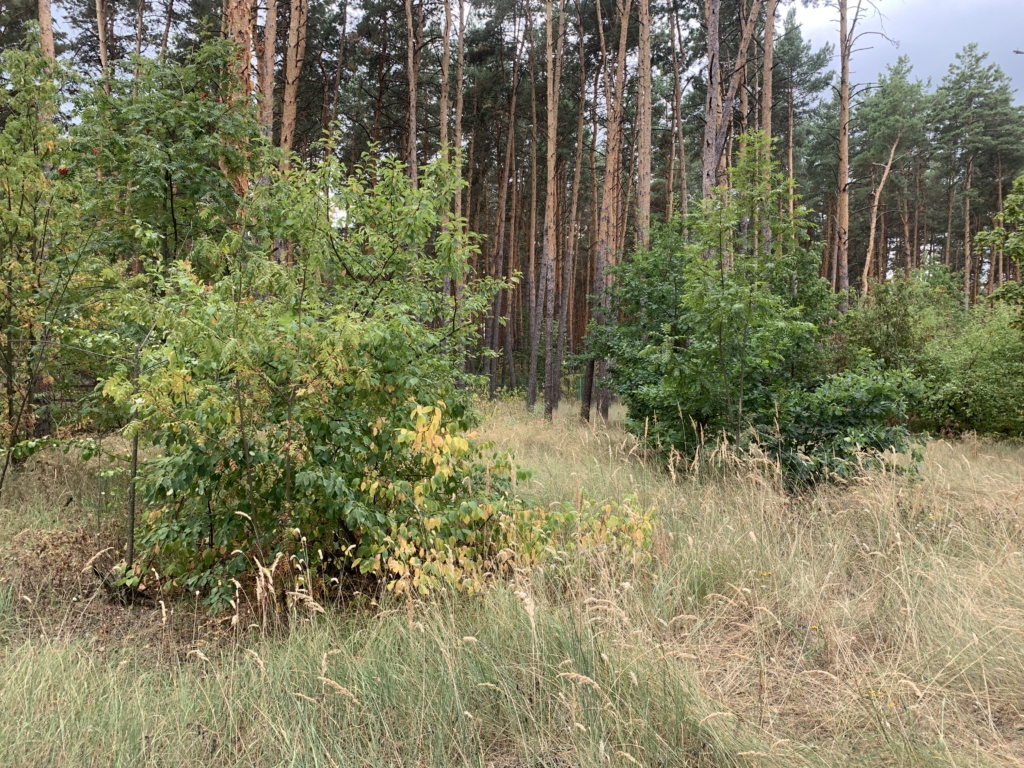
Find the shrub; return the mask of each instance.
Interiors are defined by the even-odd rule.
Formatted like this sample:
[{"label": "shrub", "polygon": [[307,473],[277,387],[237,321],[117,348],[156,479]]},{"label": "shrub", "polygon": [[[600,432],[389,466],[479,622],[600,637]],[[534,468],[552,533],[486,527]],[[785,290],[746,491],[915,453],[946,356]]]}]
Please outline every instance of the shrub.
[{"label": "shrub", "polygon": [[[210,605],[222,605],[234,592],[233,580],[283,552],[302,573],[314,565],[327,575],[349,567],[425,590],[443,583],[467,590],[478,588],[487,559],[507,543],[501,522],[514,506],[512,465],[461,434],[474,420],[458,357],[478,314],[490,304],[497,283],[467,280],[467,260],[473,246],[445,216],[457,182],[447,166],[428,167],[417,190],[395,160],[371,161],[347,175],[330,159],[312,173],[293,173],[247,195],[244,228],[196,241],[207,275],[211,264],[224,264],[222,274],[203,279],[189,260],[149,274],[150,288],[125,297],[125,311],[140,326],[151,325],[154,342],[143,351],[139,377],[126,369],[105,381],[104,392],[136,413],[131,430],[150,436],[161,451],[143,463],[139,486],[148,508],[140,544],[173,585],[206,592]],[[442,290],[446,280],[463,284],[458,303]]]},{"label": "shrub", "polygon": [[920,368],[928,389],[916,415],[924,427],[934,430],[957,433],[967,431],[1012,437],[1024,436],[1024,330],[1021,325],[1020,306],[999,300],[989,305],[978,305],[965,315],[963,324],[953,332],[932,340],[923,351]]},{"label": "shrub", "polygon": [[[743,148],[729,188],[718,189],[686,223],[687,237],[665,231],[658,233],[649,252],[641,252],[616,272],[617,282],[610,298],[618,322],[605,329],[595,329],[594,340],[613,362],[612,385],[628,407],[628,426],[658,446],[692,455],[704,440],[723,437],[743,448],[758,442],[785,471],[789,482],[799,484],[852,475],[877,461],[883,452],[908,448],[906,379],[887,375],[870,365],[842,375],[829,376],[829,354],[819,329],[836,321],[836,300],[817,274],[821,256],[806,247],[806,212],[799,208],[791,222],[778,216],[787,194],[786,182],[768,162],[765,139],[757,133],[742,138]],[[864,451],[876,458],[865,462]]]}]

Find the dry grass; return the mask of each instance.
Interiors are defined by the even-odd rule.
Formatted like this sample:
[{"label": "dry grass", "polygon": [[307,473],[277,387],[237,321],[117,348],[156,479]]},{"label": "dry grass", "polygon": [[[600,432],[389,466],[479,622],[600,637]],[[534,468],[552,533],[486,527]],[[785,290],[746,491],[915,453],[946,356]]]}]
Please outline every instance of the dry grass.
[{"label": "dry grass", "polygon": [[970,439],[929,444],[921,481],[879,474],[848,487],[824,489],[797,499],[757,471],[742,471],[710,480],[670,476],[638,457],[634,442],[613,424],[606,428],[578,427],[570,417],[549,427],[498,405],[483,432],[500,447],[516,451],[524,465],[536,466],[535,491],[545,503],[574,496],[576,482],[597,496],[631,493],[659,507],[662,525],[651,572],[624,592],[611,575],[587,583],[590,594],[623,611],[623,625],[689,662],[703,693],[772,736],[813,744],[829,764],[842,764],[853,755],[870,755],[873,765],[927,760],[949,764],[1024,765],[1024,501],[1024,450],[1019,446]]},{"label": "dry grass", "polygon": [[[975,440],[929,444],[921,481],[879,474],[849,487],[823,489],[796,499],[754,466],[697,476],[662,471],[618,426],[579,427],[568,412],[551,424],[502,403],[492,407],[481,433],[536,470],[529,490],[541,504],[570,502],[583,492],[599,499],[632,495],[660,510],[651,558],[639,561],[606,554],[557,561],[471,599],[436,599],[416,606],[411,622],[404,606],[388,606],[359,595],[347,611],[296,623],[287,635],[268,639],[243,632],[231,643],[167,656],[130,639],[111,648],[83,636],[25,631],[18,579],[0,587],[0,679],[0,763],[7,765],[373,765],[575,766],[1024,765],[1024,448]],[[60,522],[61,514],[27,492],[2,526],[6,536]],[[134,611],[159,626],[160,608],[135,607]]]}]

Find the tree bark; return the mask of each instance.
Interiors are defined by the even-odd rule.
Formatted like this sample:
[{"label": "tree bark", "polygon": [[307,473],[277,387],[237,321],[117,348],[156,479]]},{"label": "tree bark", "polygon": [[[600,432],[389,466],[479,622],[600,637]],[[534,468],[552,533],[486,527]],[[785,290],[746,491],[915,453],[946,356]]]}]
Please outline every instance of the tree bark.
[{"label": "tree bark", "polygon": [[[454,133],[453,137],[456,150],[456,167],[460,179],[462,174],[462,155],[461,151],[463,138],[462,131],[462,126],[464,102],[463,88],[464,78],[464,49],[465,25],[464,0],[459,0],[458,10],[459,14],[459,21],[457,51],[456,82],[456,98],[454,122]],[[457,191],[455,197],[455,206],[454,211],[456,218],[461,218],[461,192]]]},{"label": "tree bark", "polygon": [[299,82],[305,54],[308,13],[308,0],[291,0],[291,7],[285,65],[285,78],[282,108],[280,146],[284,153],[282,168],[290,167],[292,149],[295,135],[297,111],[297,98]]},{"label": "tree bark", "polygon": [[717,183],[719,156],[715,154],[716,139],[718,131],[718,116],[721,112],[720,23],[721,0],[705,0],[707,48],[707,97],[705,103],[705,124],[702,159],[702,196],[707,199]]},{"label": "tree bark", "polygon": [[[515,118],[517,99],[520,50],[513,63],[512,80],[512,92],[509,104],[504,162],[498,181],[497,213],[494,240],[496,251],[496,267],[495,278],[501,280],[504,274],[506,251],[506,216],[509,185],[514,183],[515,176],[514,159],[515,135]],[[491,321],[492,325],[490,336],[494,349],[498,352],[500,335],[500,320],[502,316],[502,308],[503,292],[499,291],[495,296]],[[490,376],[489,395],[492,400],[496,394],[498,363],[497,358],[490,358],[489,363],[489,372]]]},{"label": "tree bark", "polygon": [[973,165],[974,157],[969,155],[965,179],[964,210],[964,273],[965,307],[969,308],[971,304],[972,292],[972,264],[970,210],[970,193],[972,186]]},{"label": "tree bark", "polygon": [[449,144],[448,129],[450,50],[449,43],[452,19],[451,8],[451,0],[444,0],[443,6],[444,10],[444,22],[442,35],[441,75],[439,105],[439,137],[442,161],[447,162],[449,158]]},{"label": "tree bark", "polygon": [[731,120],[734,102],[741,81],[745,73],[749,48],[762,0],[755,0],[742,26],[737,55],[727,89],[723,92],[719,35],[721,0],[706,0],[708,51],[708,100],[705,118],[705,130],[703,156],[703,194],[706,198],[719,181],[725,147],[730,134]]},{"label": "tree bark", "polygon": [[405,0],[404,4],[406,21],[407,42],[406,61],[408,89],[407,135],[406,160],[409,175],[415,188],[417,182],[418,175],[417,158],[417,105],[418,87],[417,44],[416,28],[414,24],[413,5],[413,0]]},{"label": "tree bark", "polygon": [[[224,30],[227,38],[237,46],[231,68],[236,80],[237,87],[232,98],[241,99],[248,98],[252,90],[252,69],[251,65],[252,49],[252,0],[226,0],[224,10]],[[96,0],[104,4],[106,0]]]},{"label": "tree bark", "polygon": [[952,268],[952,232],[953,210],[953,183],[951,177],[947,189],[947,224],[945,241],[944,246],[944,263],[947,270]]},{"label": "tree bark", "polygon": [[649,248],[650,239],[651,179],[652,103],[651,42],[651,21],[649,0],[638,0],[639,22],[638,71],[638,112],[637,119],[638,145],[637,204],[637,215],[636,230],[638,243],[643,250]]},{"label": "tree bark", "polygon": [[50,0],[38,0],[38,13],[40,28],[40,40],[41,50],[43,57],[50,61],[55,61],[55,50],[51,4]]},{"label": "tree bark", "polygon": [[[839,251],[838,262],[838,291],[846,295],[849,290],[849,129],[850,117],[850,61],[857,23],[861,6],[859,1],[851,23],[848,17],[848,0],[837,0],[839,11],[840,33],[840,57],[841,61],[838,166],[837,234]],[[840,309],[844,312],[848,306],[848,300],[844,295]]]},{"label": "tree bark", "polygon": [[167,3],[164,30],[162,36],[159,57],[160,61],[165,61],[169,40],[170,31],[173,18],[173,14],[174,0],[167,0]]},{"label": "tree bark", "polygon": [[764,36],[764,47],[761,104],[761,129],[771,140],[772,134],[773,94],[774,34],[777,0],[767,0]]},{"label": "tree bark", "polygon": [[884,167],[878,187],[873,191],[869,219],[869,229],[868,248],[862,275],[862,292],[866,295],[869,290],[869,279],[875,247],[874,242],[874,236],[876,231],[877,213],[880,200],[884,187],[890,172],[896,150],[900,140],[899,134],[891,147],[889,157]]},{"label": "tree bark", "polygon": [[[610,283],[607,267],[615,265],[615,253],[622,208],[622,168],[624,93],[627,70],[627,37],[631,0],[617,0],[616,7],[619,20],[618,50],[616,56],[614,77],[610,79],[608,67],[604,65],[606,110],[607,114],[606,163],[595,260],[595,278],[594,293],[597,298],[595,318],[598,322],[604,322],[609,306],[608,290]],[[599,414],[606,420],[610,401],[610,392],[602,387],[597,390]],[[602,359],[597,366],[597,376],[603,377],[608,365]],[[603,28],[601,24],[601,35],[602,59],[606,61]],[[600,26],[600,4],[598,4],[599,20]],[[584,418],[589,420],[589,411]]]},{"label": "tree bark", "polygon": [[[772,147],[773,70],[774,36],[775,19],[777,0],[767,0],[765,24],[761,102],[761,130],[766,136],[768,140],[768,158],[771,159]],[[772,235],[770,219],[766,216],[761,225],[760,235],[763,252],[766,256],[770,254],[772,246]]]},{"label": "tree bark", "polygon": [[[560,313],[558,329],[557,369],[560,374],[562,369],[573,302],[575,265],[579,239],[579,194],[583,157],[584,127],[584,112],[586,101],[586,77],[582,20],[579,19],[579,69],[580,89],[577,115],[576,148],[574,162],[569,221],[569,231],[563,259],[562,289],[560,303]],[[556,393],[560,401],[561,388]]]},{"label": "tree bark", "polygon": [[266,16],[263,37],[263,46],[259,62],[259,78],[258,89],[260,97],[258,111],[260,125],[264,136],[269,142],[273,142],[274,112],[274,100],[276,65],[277,22],[278,10],[277,0],[267,0]]},{"label": "tree bark", "polygon": [[542,305],[542,299],[537,296],[542,287],[538,284],[536,266],[536,235],[537,219],[538,129],[535,57],[532,29],[532,6],[528,0],[526,12],[526,35],[530,45],[529,61],[531,94],[531,173],[530,216],[528,254],[528,269],[526,279],[528,298],[530,342],[528,377],[526,399],[527,409],[532,410],[536,404],[538,384],[538,366],[541,322],[539,311]]},{"label": "tree bark", "polygon": [[259,120],[264,137],[269,141],[273,140],[274,96],[276,57],[277,23],[277,0],[267,0],[267,6],[262,49],[260,60],[259,83]]},{"label": "tree bark", "polygon": [[559,103],[558,98],[562,68],[562,51],[565,23],[564,4],[560,3],[558,9],[558,26],[557,39],[553,39],[553,0],[546,0],[547,113],[545,230],[542,256],[545,281],[545,417],[551,420],[557,397],[555,391],[560,383],[560,371],[556,370],[556,363],[554,351],[555,277],[557,254],[558,185],[556,178]]},{"label": "tree bark", "polygon": [[[107,0],[95,0],[98,40],[98,49],[101,66],[101,77],[105,79],[108,74],[108,46],[107,33],[108,29],[107,6]],[[110,91],[109,84],[105,83],[104,88],[109,96]]]}]

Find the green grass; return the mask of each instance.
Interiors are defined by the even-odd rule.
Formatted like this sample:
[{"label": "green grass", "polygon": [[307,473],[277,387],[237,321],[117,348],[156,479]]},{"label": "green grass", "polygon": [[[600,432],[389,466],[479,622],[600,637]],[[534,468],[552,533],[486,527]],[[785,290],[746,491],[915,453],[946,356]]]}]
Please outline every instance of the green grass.
[{"label": "green grass", "polygon": [[[348,608],[314,618],[295,617],[289,629],[270,633],[241,629],[234,640],[189,653],[160,621],[160,608],[130,609],[151,619],[148,630],[116,642],[98,633],[47,632],[43,607],[21,600],[29,586],[13,580],[0,593],[0,765],[427,766],[1024,766],[1024,503],[1024,451],[1020,446],[969,441],[930,444],[921,482],[881,474],[855,485],[791,498],[760,468],[737,461],[727,470],[672,476],[640,453],[619,427],[580,428],[566,415],[551,425],[504,404],[489,415],[481,433],[536,470],[528,490],[541,504],[632,495],[660,510],[652,551],[647,560],[601,553],[559,558],[470,598],[440,597],[412,605],[361,595]],[[11,509],[5,531],[57,519]],[[87,524],[67,511],[62,525]],[[169,606],[181,620],[190,606]]]}]

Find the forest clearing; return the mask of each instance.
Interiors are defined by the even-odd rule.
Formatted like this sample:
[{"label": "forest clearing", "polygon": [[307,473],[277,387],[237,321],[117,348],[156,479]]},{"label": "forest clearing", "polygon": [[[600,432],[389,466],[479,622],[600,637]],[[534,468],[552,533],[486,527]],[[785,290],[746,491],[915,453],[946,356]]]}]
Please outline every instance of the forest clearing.
[{"label": "forest clearing", "polygon": [[[490,406],[482,433],[537,470],[529,490],[541,504],[570,503],[580,492],[657,507],[651,549],[634,558],[610,550],[597,556],[563,555],[556,564],[498,582],[479,596],[415,600],[346,586],[324,616],[293,609],[287,621],[243,605],[241,626],[214,620],[188,602],[111,607],[91,576],[75,577],[96,536],[97,480],[42,459],[6,503],[0,623],[0,755],[5,765],[289,765],[442,766],[695,765],[1012,766],[1024,761],[1024,633],[1024,565],[1020,555],[1024,478],[1021,446],[971,439],[930,443],[919,481],[877,472],[862,481],[794,500],[762,465],[744,464],[675,477],[649,462],[621,426],[580,427],[573,419],[544,420],[504,403]],[[74,505],[51,503],[73,493]],[[61,564],[52,571],[26,562]]]},{"label": "forest clearing", "polygon": [[987,0],[968,17],[927,0],[902,0],[930,49],[883,59],[884,71],[864,72],[868,42],[896,47],[881,0],[17,0],[0,3],[0,766],[472,766],[476,768],[857,766],[1024,766],[1024,107],[1010,76],[1024,56],[999,36],[1021,15],[1013,0]]}]

